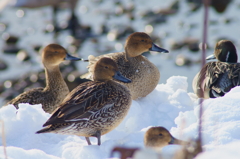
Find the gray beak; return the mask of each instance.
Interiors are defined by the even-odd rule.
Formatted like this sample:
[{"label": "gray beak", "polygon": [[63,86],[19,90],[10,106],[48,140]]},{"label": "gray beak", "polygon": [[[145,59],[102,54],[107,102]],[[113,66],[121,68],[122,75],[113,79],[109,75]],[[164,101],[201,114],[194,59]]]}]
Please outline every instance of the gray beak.
[{"label": "gray beak", "polygon": [[75,57],[67,53],[65,58],[64,59],[64,60],[77,61],[82,60],[82,58]]},{"label": "gray beak", "polygon": [[115,79],[122,82],[127,83],[131,83],[131,80],[125,77],[118,71],[117,71],[113,77]]},{"label": "gray beak", "polygon": [[214,54],[211,55],[207,57],[206,56],[206,60],[209,60],[216,59],[216,58]]},{"label": "gray beak", "polygon": [[171,137],[171,141],[169,142],[169,146],[170,144],[174,144],[181,145],[188,144],[188,142],[177,139],[172,136]]},{"label": "gray beak", "polygon": [[149,51],[153,51],[165,53],[169,53],[169,51],[162,48],[161,48],[155,44],[153,43],[152,42],[152,46],[149,50]]},{"label": "gray beak", "polygon": [[175,140],[175,139],[172,135],[171,140],[169,143],[170,144],[174,144]]}]

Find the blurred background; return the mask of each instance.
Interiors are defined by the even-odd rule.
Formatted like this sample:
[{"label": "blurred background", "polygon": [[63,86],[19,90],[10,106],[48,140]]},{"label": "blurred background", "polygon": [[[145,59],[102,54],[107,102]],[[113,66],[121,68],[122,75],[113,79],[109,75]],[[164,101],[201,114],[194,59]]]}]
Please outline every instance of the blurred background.
[{"label": "blurred background", "polygon": [[[148,33],[156,44],[170,51],[168,54],[149,52],[143,54],[159,68],[161,74],[160,83],[165,83],[168,78],[174,75],[187,76],[189,86],[187,91],[192,92],[192,79],[200,69],[201,50],[198,48],[202,41],[203,21],[203,6],[201,0],[151,0],[149,1],[143,0],[49,0],[0,0],[0,107],[8,101],[24,91],[32,88],[45,86],[45,78],[43,66],[41,63],[41,49],[45,46],[51,43],[58,43],[67,49],[70,54],[86,59],[91,54],[96,56],[107,53],[124,51],[124,44],[127,36],[136,31]],[[240,43],[240,0],[212,0],[209,10],[209,19],[207,49],[207,55],[212,54],[216,42],[222,39],[232,40],[238,51]],[[80,61],[72,63],[65,62],[61,67],[62,73],[71,91],[81,82],[80,76],[87,71],[86,67],[88,63]]]}]

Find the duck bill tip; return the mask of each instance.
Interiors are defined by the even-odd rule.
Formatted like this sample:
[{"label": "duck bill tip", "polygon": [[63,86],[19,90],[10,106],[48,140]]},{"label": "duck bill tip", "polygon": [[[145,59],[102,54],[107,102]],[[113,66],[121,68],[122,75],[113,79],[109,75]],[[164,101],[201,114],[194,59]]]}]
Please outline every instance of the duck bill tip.
[{"label": "duck bill tip", "polygon": [[68,53],[67,53],[65,58],[64,59],[64,60],[77,61],[82,61],[84,59],[76,57],[71,55]]},{"label": "duck bill tip", "polygon": [[169,145],[174,145],[172,144],[179,145],[184,145],[188,143],[185,141],[180,140],[173,137],[172,136],[171,142],[170,140]]},{"label": "duck bill tip", "polygon": [[125,77],[118,71],[114,74],[113,78],[119,81],[126,83],[131,83],[131,80]]},{"label": "duck bill tip", "polygon": [[154,51],[162,53],[169,53],[169,51],[160,47],[153,43],[151,49],[150,47],[149,51]]},{"label": "duck bill tip", "polygon": [[213,54],[208,56],[207,55],[206,60],[208,60],[216,59],[216,56]]}]

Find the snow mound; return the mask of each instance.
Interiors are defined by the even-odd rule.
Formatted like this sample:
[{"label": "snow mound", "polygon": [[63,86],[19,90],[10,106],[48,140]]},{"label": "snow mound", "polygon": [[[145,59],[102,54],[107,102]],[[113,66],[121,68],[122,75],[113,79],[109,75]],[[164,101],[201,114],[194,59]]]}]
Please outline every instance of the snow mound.
[{"label": "snow mound", "polygon": [[[0,121],[4,121],[4,126],[5,138],[7,146],[7,154],[9,158],[18,159],[22,158],[49,159],[65,158],[80,159],[99,159],[108,158],[113,147],[117,146],[136,147],[144,148],[143,140],[144,134],[150,126],[164,126],[177,138],[185,140],[197,137],[198,124],[199,100],[193,93],[187,93],[187,77],[173,76],[167,80],[167,84],[159,84],[153,92],[146,97],[133,102],[127,116],[121,124],[114,130],[107,134],[102,136],[102,145],[98,147],[96,138],[89,138],[94,145],[88,146],[84,137],[80,137],[72,135],[62,135],[49,133],[43,134],[35,134],[36,131],[42,128],[42,124],[50,117],[50,114],[44,112],[40,105],[20,104],[18,111],[11,105],[0,108]],[[203,140],[205,152],[198,156],[197,159],[206,158],[210,158],[214,156],[219,156],[219,158],[230,153],[233,158],[240,155],[237,148],[240,144],[240,108],[238,103],[240,103],[240,87],[236,87],[229,92],[226,96],[215,99],[208,99],[203,102]],[[167,146],[161,151],[164,153],[174,152],[180,147]],[[3,146],[0,146],[0,158],[4,158]],[[0,141],[3,136],[2,131],[0,131]],[[218,152],[221,151],[222,156]]]}]

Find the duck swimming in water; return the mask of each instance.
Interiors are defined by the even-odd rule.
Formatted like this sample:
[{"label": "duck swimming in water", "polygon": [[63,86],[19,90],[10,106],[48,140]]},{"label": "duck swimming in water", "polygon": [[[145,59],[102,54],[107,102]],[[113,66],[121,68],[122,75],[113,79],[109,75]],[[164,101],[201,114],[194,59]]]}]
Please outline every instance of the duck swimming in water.
[{"label": "duck swimming in water", "polygon": [[131,104],[131,95],[129,90],[125,86],[118,83],[111,79],[115,79],[125,83],[129,83],[132,81],[122,76],[118,69],[117,64],[113,60],[109,58],[103,57],[95,64],[93,75],[93,81],[86,82],[81,84],[70,92],[64,100],[62,104],[55,110],[53,114],[46,122],[43,126],[46,127],[41,130],[37,131],[37,133],[55,133],[71,135],[85,136],[88,144],[91,145],[89,137],[97,137],[99,146],[101,143],[101,136],[111,131],[118,126],[127,114]]},{"label": "duck swimming in water", "polygon": [[50,44],[43,49],[42,58],[42,62],[45,68],[46,83],[46,87],[44,88],[35,88],[21,94],[16,97],[7,103],[7,105],[11,104],[14,105],[18,110],[18,104],[21,103],[28,103],[33,105],[36,104],[42,104],[42,107],[44,111],[48,113],[52,113],[56,108],[63,100],[67,95],[69,93],[69,89],[62,76],[59,68],[59,64],[63,62],[65,60],[70,60],[72,61],[81,60],[81,58],[74,57],[67,53],[67,51],[61,46],[57,44]]},{"label": "duck swimming in water", "polygon": [[127,87],[131,92],[133,100],[146,96],[153,91],[159,82],[160,77],[160,73],[157,67],[141,54],[148,51],[155,51],[159,52],[168,53],[168,51],[157,46],[153,42],[149,35],[143,32],[135,32],[128,37],[125,44],[125,51],[123,52],[105,54],[97,57],[90,55],[88,58],[89,64],[88,69],[89,67],[89,73],[83,77],[90,79],[93,79],[92,74],[93,76],[93,68],[95,63],[102,57],[108,57],[112,59],[116,62],[119,69],[122,74],[133,81],[130,83],[120,83]]},{"label": "duck swimming in water", "polygon": [[236,49],[234,45],[231,41],[227,40],[221,40],[216,44],[214,52],[214,55],[211,55],[205,59],[209,60],[212,59],[216,59],[219,61],[211,62],[207,63],[195,77],[193,80],[192,88],[199,98],[214,98],[223,96],[228,92],[234,87],[240,85],[240,63],[237,63],[238,58]]}]

